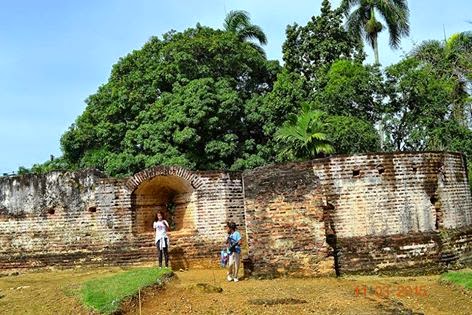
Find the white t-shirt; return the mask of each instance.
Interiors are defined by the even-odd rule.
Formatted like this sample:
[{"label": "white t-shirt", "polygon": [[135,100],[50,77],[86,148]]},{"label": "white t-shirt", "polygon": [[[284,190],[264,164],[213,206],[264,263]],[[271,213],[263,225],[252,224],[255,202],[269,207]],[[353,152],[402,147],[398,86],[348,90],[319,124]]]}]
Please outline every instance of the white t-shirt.
[{"label": "white t-shirt", "polygon": [[158,240],[165,238],[167,238],[167,235],[166,231],[168,226],[169,226],[167,221],[165,220],[161,220],[163,221],[156,221],[153,223],[153,227],[156,231],[155,243],[157,243]]}]

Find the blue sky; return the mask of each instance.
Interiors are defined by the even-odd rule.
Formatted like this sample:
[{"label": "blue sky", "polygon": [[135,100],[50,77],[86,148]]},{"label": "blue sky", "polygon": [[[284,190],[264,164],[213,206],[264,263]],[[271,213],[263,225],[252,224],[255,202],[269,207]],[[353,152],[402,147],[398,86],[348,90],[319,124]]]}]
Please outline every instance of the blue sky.
[{"label": "blue sky", "polygon": [[[160,35],[171,29],[180,30],[195,26],[196,22],[216,28],[220,27],[227,12],[234,9],[247,10],[251,15],[253,23],[260,25],[266,33],[269,41],[265,49],[269,58],[281,60],[281,47],[285,37],[286,26],[295,22],[305,24],[311,16],[319,14],[321,0],[219,0],[186,1],[182,0],[102,0],[62,1],[56,0],[30,1],[22,0],[12,1],[0,0],[0,174],[17,170],[19,166],[30,167],[33,163],[44,162],[51,155],[60,156],[59,138],[85,107],[84,100],[108,79],[111,67],[120,58],[134,49],[138,49],[153,35]],[[393,52],[388,46],[388,36],[382,33],[380,43],[380,57],[383,65],[394,63],[416,43],[428,39],[441,39],[453,33],[472,29],[472,25],[466,22],[472,20],[472,0],[443,1],[439,0],[410,0],[411,26],[411,36],[402,40],[402,49]],[[332,0],[334,7],[340,0]],[[371,50],[367,48],[367,54],[372,55]]]}]

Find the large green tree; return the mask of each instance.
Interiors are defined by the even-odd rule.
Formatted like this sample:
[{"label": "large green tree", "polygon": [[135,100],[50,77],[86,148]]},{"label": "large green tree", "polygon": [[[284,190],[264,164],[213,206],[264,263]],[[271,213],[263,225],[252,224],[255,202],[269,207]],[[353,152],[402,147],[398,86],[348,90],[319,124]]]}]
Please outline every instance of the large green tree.
[{"label": "large green tree", "polygon": [[313,89],[319,89],[320,81],[328,70],[333,62],[341,58],[350,59],[354,59],[361,62],[364,58],[362,42],[350,35],[344,28],[342,22],[343,16],[341,10],[332,10],[329,0],[323,0],[320,15],[312,17],[310,21],[304,26],[300,26],[296,24],[287,27],[286,34],[287,38],[283,45],[283,60],[288,71],[302,75],[305,79],[311,83]]},{"label": "large green tree", "polygon": [[268,161],[277,156],[282,149],[281,143],[274,139],[275,133],[287,120],[290,115],[298,113],[302,105],[309,97],[309,90],[307,82],[301,75],[285,70],[279,73],[271,91],[263,94],[255,95],[246,103],[244,120],[250,125],[258,126],[260,127],[250,129],[251,141],[247,144],[255,148],[254,153],[250,154],[244,154],[244,159],[240,159],[235,163],[235,167],[242,168],[251,168],[263,164],[263,160]]},{"label": "large green tree", "polygon": [[399,48],[401,37],[409,35],[409,10],[406,0],[342,0],[341,6],[347,17],[346,26],[351,33],[359,38],[363,38],[370,44],[374,51],[375,64],[379,64],[378,37],[379,33],[386,27],[380,22],[383,19],[388,30],[390,39],[389,41],[392,48]]},{"label": "large green tree", "polygon": [[452,104],[453,110],[453,117],[464,126],[472,127],[471,113],[472,103],[470,92],[470,88],[472,85],[472,31],[455,34],[445,41],[432,40],[423,42],[415,48],[411,54],[422,63],[430,65],[437,77],[450,79],[454,83]]},{"label": "large green tree", "polygon": [[326,116],[326,132],[329,136],[329,139],[333,146],[337,154],[353,154],[371,152],[376,152],[380,151],[380,138],[378,133],[374,126],[371,122],[352,116],[335,116]]},{"label": "large green tree", "polygon": [[[393,97],[390,103],[396,110],[393,115],[389,114],[390,120],[389,124],[396,140],[396,146],[405,149],[420,149],[458,151],[465,153],[469,161],[472,159],[472,101],[470,88],[472,83],[472,32],[461,32],[453,35],[445,41],[430,40],[422,43],[416,47],[406,60],[388,69],[389,77],[390,92]],[[472,163],[468,163],[469,179],[472,189]],[[400,102],[404,102],[404,107],[400,107]],[[403,142],[401,138],[409,139]],[[413,104],[417,105],[411,110]]]},{"label": "large green tree", "polygon": [[450,104],[452,103],[454,83],[451,79],[438,77],[431,65],[423,64],[417,59],[413,57],[409,57],[386,69],[388,102],[385,107],[386,111],[384,124],[392,150],[410,150],[414,151],[431,150],[447,150],[449,145],[446,140],[447,136],[438,137],[438,129],[453,135],[454,128],[448,128],[455,124],[459,126],[458,122],[453,117]]},{"label": "large green tree", "polygon": [[[93,95],[88,98],[86,109],[63,136],[61,142],[65,159],[72,165],[78,167],[97,167],[112,175],[126,175],[155,164],[177,164],[199,169],[216,168],[234,168],[234,163],[258,149],[252,145],[254,129],[256,134],[263,135],[259,130],[263,128],[260,122],[246,120],[244,115],[248,101],[255,95],[262,95],[272,90],[276,75],[281,70],[277,62],[267,61],[252,45],[240,40],[234,33],[198,26],[180,33],[170,32],[161,39],[154,37],[139,50],[134,51],[114,65],[110,79]],[[265,139],[256,139],[260,143],[265,143]]]},{"label": "large green tree", "polygon": [[382,75],[378,67],[372,66],[365,66],[360,63],[348,60],[338,60],[332,64],[329,70],[323,78],[324,83],[321,90],[312,95],[317,108],[331,115],[355,117],[373,124],[379,120],[382,110],[382,103],[384,96],[384,91]]}]

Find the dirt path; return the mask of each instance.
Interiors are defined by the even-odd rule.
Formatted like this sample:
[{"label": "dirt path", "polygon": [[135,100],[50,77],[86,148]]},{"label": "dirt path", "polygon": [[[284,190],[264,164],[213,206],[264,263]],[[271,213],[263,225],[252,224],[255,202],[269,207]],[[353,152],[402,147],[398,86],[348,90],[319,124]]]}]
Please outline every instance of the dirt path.
[{"label": "dirt path", "polygon": [[[191,270],[193,271],[177,272],[177,279],[168,284],[165,290],[147,295],[142,306],[142,314],[310,314],[472,314],[472,293],[439,282],[439,276],[430,276],[409,278],[401,277],[376,277],[372,276],[336,278],[256,280],[252,279],[229,283],[225,279],[225,270]],[[206,292],[201,288],[195,286],[200,283],[222,288],[224,292]],[[137,304],[134,309],[126,314],[138,314]]]}]

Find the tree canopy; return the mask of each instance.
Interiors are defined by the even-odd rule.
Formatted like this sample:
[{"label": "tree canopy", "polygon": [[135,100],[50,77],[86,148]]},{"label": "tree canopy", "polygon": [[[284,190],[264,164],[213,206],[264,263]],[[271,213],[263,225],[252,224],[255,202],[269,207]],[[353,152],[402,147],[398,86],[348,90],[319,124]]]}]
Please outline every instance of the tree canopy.
[{"label": "tree canopy", "polygon": [[114,66],[109,81],[86,101],[87,107],[61,139],[65,159],[78,167],[98,167],[113,175],[129,174],[142,168],[158,164],[177,164],[195,168],[232,168],[234,161],[252,149],[247,141],[252,139],[251,132],[262,127],[256,122],[249,122],[244,116],[246,104],[251,97],[271,91],[280,66],[274,61],[268,61],[250,44],[240,40],[234,33],[198,27],[181,32],[170,32],[161,39],[153,37],[140,49],[119,60]]},{"label": "tree canopy", "polygon": [[[20,168],[19,172],[43,172],[55,169],[97,168],[113,176],[125,176],[155,165],[180,165],[192,169],[214,169],[241,170],[275,162],[307,159],[330,154],[351,154],[377,151],[438,150],[462,151],[470,159],[472,155],[471,87],[472,83],[472,36],[470,30],[455,34],[445,41],[423,41],[397,63],[385,68],[364,63],[365,54],[358,34],[346,30],[343,26],[343,14],[355,6],[360,6],[347,18],[347,23],[377,21],[375,14],[382,13],[392,36],[391,42],[396,48],[400,36],[407,34],[408,22],[390,20],[396,14],[408,19],[406,2],[402,0],[343,1],[340,8],[332,9],[329,0],[323,0],[320,15],[312,17],[305,26],[293,25],[287,27],[283,53],[284,65],[267,59],[259,45],[267,41],[261,28],[250,23],[248,12],[234,10],[228,14],[221,30],[198,25],[181,32],[171,31],[159,38],[153,37],[141,48],[122,58],[113,66],[109,80],[87,99],[85,110],[61,137],[62,156],[34,166],[30,169]],[[378,36],[364,28],[365,36]],[[472,178],[472,163],[468,163],[469,173]],[[359,20],[354,20],[355,14],[359,14]]]},{"label": "tree canopy", "polygon": [[342,19],[342,12],[338,9],[332,10],[329,0],[323,0],[321,10],[320,16],[313,16],[309,22],[304,26],[300,26],[296,24],[287,27],[286,32],[286,40],[283,45],[283,60],[288,71],[300,74],[314,85],[319,81],[321,81],[324,74],[330,67],[332,63],[341,58],[352,59],[362,62],[365,57],[362,46],[362,42],[353,37],[344,29]]}]

